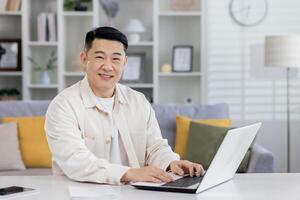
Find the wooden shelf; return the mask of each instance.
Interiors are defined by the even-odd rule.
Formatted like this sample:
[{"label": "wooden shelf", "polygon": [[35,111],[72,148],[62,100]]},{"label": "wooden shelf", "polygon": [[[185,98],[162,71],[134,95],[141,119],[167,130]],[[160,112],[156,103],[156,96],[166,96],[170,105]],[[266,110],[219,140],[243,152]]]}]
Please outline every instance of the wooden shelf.
[{"label": "wooden shelf", "polygon": [[151,41],[142,41],[135,43],[129,42],[129,46],[153,46],[153,42]]},{"label": "wooden shelf", "polygon": [[161,77],[176,77],[180,76],[185,77],[183,76],[189,77],[194,76],[198,77],[196,76],[202,76],[202,73],[200,72],[176,72],[164,73],[160,72],[159,75]]},{"label": "wooden shelf", "polygon": [[13,71],[15,72],[7,71],[0,71],[0,76],[22,76],[22,72],[17,71],[19,72],[17,72]]},{"label": "wooden shelf", "polygon": [[198,11],[161,11],[159,14],[159,16],[197,16],[197,17],[202,15],[202,12]]},{"label": "wooden shelf", "polygon": [[57,46],[58,44],[58,42],[56,41],[30,41],[28,44],[31,46]]},{"label": "wooden shelf", "polygon": [[93,12],[91,11],[64,11],[63,14],[65,16],[84,16],[91,17],[93,16]]},{"label": "wooden shelf", "polygon": [[77,72],[64,72],[64,76],[71,77],[81,77],[85,75],[85,72],[79,72],[81,71]]},{"label": "wooden shelf", "polygon": [[153,84],[149,83],[120,83],[123,84],[129,87],[134,88],[152,88],[155,86]]},{"label": "wooden shelf", "polygon": [[20,11],[2,11],[4,12],[0,12],[0,16],[21,16],[22,14],[22,12]]},{"label": "wooden shelf", "polygon": [[30,84],[28,87],[32,89],[58,89],[58,85],[56,84],[47,85],[39,84]]}]

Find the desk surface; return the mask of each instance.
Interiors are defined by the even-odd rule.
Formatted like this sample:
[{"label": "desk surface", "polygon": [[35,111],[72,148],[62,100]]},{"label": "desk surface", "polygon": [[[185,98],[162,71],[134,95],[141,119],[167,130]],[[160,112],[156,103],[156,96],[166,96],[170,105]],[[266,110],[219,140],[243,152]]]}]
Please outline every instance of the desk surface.
[{"label": "desk surface", "polygon": [[175,200],[192,200],[196,199],[203,200],[215,200],[213,199],[232,200],[254,199],[257,200],[264,199],[280,200],[284,199],[295,200],[300,200],[300,173],[282,174],[239,174],[235,176],[233,180],[227,182],[216,187],[199,194],[188,194],[164,192],[148,191],[139,190],[129,185],[119,186],[110,186],[98,184],[84,183],[80,183],[68,180],[66,177],[48,176],[0,176],[0,187],[15,185],[34,188],[38,190],[38,193],[16,198],[13,199],[32,200],[65,200],[70,199],[70,188],[96,189],[101,194],[103,194],[100,199],[141,200],[139,199],[160,200],[166,200],[170,199]]}]

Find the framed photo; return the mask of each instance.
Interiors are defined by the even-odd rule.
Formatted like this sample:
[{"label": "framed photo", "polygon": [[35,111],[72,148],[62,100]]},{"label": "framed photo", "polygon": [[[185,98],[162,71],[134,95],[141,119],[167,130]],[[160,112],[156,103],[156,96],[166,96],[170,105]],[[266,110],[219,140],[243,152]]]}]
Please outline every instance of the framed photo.
[{"label": "framed photo", "polygon": [[192,71],[193,52],[193,46],[189,45],[178,45],[180,46],[175,46],[173,47],[172,62],[172,71],[175,72],[188,72]]},{"label": "framed photo", "polygon": [[131,54],[127,54],[128,58],[128,62],[123,72],[122,78],[122,82],[143,82],[143,76],[142,67],[144,64],[145,54],[143,53],[129,53]]},{"label": "framed photo", "polygon": [[21,71],[21,40],[19,39],[0,39],[0,71]]}]

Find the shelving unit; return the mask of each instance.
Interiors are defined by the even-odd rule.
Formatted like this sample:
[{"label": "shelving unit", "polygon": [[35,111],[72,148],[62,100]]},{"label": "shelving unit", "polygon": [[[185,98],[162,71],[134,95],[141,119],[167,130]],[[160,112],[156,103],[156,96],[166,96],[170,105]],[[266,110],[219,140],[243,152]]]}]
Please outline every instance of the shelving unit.
[{"label": "shelving unit", "polygon": [[[156,83],[158,90],[155,94],[155,102],[180,104],[187,103],[186,99],[191,98],[193,103],[199,103],[203,102],[202,88],[204,88],[203,74],[202,69],[204,65],[203,55],[201,50],[204,49],[203,28],[202,20],[203,22],[202,1],[200,0],[196,0],[193,8],[188,10],[176,10],[170,5],[175,2],[171,0],[155,0],[155,33],[157,41],[156,54],[156,61],[157,65],[156,72]],[[173,47],[179,45],[191,45],[193,48],[192,72],[178,72],[164,73],[160,72],[160,67],[164,64],[172,64],[172,55]]]},{"label": "shelving unit", "polygon": [[[0,72],[0,85],[6,84],[21,89],[23,100],[40,99],[51,99],[65,88],[75,83],[83,78],[85,74],[79,60],[79,54],[83,49],[85,33],[95,27],[107,25],[107,18],[98,0],[92,0],[88,11],[65,11],[63,7],[63,0],[22,0],[22,11],[0,13],[0,21],[1,25],[0,37],[9,36],[22,38],[22,72]],[[119,2],[120,9],[113,23],[115,27],[122,31],[131,18],[139,18],[144,25],[147,32],[141,34],[141,41],[135,43],[129,42],[128,54],[141,53],[145,55],[141,71],[143,80],[139,82],[121,82],[128,86],[144,93],[151,102],[158,103],[184,103],[187,97],[191,97],[194,103],[202,103],[204,76],[204,67],[205,59],[203,53],[205,46],[204,42],[203,19],[205,15],[203,8],[203,0],[195,0],[194,8],[190,10],[173,10],[170,5],[172,0],[123,0]],[[192,45],[194,50],[193,55],[193,67],[191,72],[180,72],[164,73],[160,72],[160,68],[164,63],[172,64],[172,49],[174,45]],[[57,41],[37,41],[37,17],[40,12],[55,12],[57,17]],[[57,54],[57,70],[52,72],[50,84],[46,85],[40,82],[43,76],[34,71],[28,58],[31,57],[41,63],[45,62],[53,50]]]},{"label": "shelving unit", "polygon": [[[21,39],[22,37],[22,20],[23,18],[22,11],[6,11],[4,12],[0,12],[0,38],[3,39]],[[22,85],[23,77],[22,79],[23,71],[5,71],[0,71],[0,89],[17,89],[21,94],[22,96],[23,92]],[[23,66],[21,66],[21,69],[23,70]]]}]

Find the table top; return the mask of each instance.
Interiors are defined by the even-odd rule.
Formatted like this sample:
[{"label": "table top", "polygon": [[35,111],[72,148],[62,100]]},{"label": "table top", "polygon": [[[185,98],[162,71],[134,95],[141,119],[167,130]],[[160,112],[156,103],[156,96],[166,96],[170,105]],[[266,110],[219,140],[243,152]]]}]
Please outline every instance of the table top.
[{"label": "table top", "polygon": [[233,200],[237,199],[241,200],[246,199],[253,199],[257,200],[264,199],[280,200],[285,199],[293,200],[300,199],[300,173],[274,173],[270,174],[237,174],[232,180],[198,194],[189,194],[165,192],[139,190],[129,185],[117,186],[113,186],[100,184],[86,183],[81,183],[69,180],[65,177],[55,176],[0,176],[0,188],[14,185],[33,188],[38,192],[22,196],[17,197],[13,199],[32,200],[51,200],[84,199],[86,198],[74,198],[79,195],[73,192],[81,192],[82,196],[93,194],[96,190],[98,199],[104,200],[102,199],[138,200],[142,199],[157,200],[164,200],[168,199],[177,200],[192,200],[197,199],[202,200],[227,199]]}]

